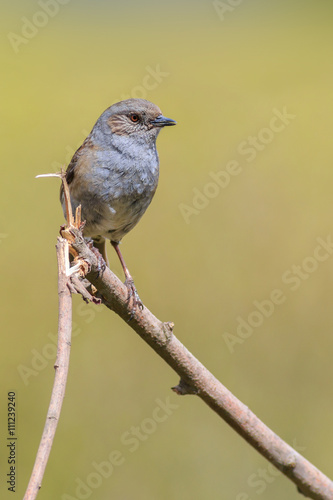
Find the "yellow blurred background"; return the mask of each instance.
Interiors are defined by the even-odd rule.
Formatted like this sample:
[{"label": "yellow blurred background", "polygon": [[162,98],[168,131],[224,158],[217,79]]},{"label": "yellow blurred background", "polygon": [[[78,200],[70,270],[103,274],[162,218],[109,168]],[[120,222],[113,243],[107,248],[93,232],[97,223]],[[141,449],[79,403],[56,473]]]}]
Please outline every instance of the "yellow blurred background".
[{"label": "yellow blurred background", "polygon": [[[125,97],[143,97],[159,105],[165,115],[178,121],[176,127],[162,131],[158,139],[161,173],[157,195],[139,225],[123,241],[122,250],[144,303],[162,320],[175,322],[175,334],[227,387],[277,433],[325,473],[333,477],[332,448],[333,251],[332,188],[333,7],[331,2],[290,1],[129,1],[22,0],[8,4],[2,14],[2,102],[1,109],[2,165],[0,231],[2,272],[1,303],[1,383],[0,420],[1,498],[14,498],[5,485],[7,469],[7,392],[15,390],[17,406],[17,498],[22,498],[29,478],[44,424],[53,382],[57,323],[57,284],[55,242],[63,217],[58,198],[59,180],[34,178],[38,174],[56,171],[68,162],[103,110]],[[201,500],[218,498],[236,500],[300,498],[295,488],[196,397],[178,397],[169,390],[179,379],[127,325],[105,308],[85,305],[77,295],[73,297],[74,329],[68,385],[62,413],[39,499]],[[116,255],[108,248],[112,269],[123,279]],[[157,410],[166,419],[154,420]],[[114,467],[105,466],[113,457]]]}]

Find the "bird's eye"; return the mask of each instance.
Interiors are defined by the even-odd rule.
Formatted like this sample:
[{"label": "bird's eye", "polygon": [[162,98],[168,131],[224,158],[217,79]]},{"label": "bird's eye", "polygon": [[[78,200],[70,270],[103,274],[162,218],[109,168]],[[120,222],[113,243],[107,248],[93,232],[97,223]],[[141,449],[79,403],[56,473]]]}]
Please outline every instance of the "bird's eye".
[{"label": "bird's eye", "polygon": [[138,122],[140,118],[138,114],[134,113],[130,115],[130,118],[133,123],[137,123]]}]

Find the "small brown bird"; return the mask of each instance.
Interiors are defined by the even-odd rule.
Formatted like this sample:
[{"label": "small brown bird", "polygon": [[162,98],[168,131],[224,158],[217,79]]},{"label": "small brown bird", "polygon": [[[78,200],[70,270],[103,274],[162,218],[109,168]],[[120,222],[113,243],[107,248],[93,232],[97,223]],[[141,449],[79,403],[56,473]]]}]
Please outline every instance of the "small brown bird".
[{"label": "small brown bird", "polygon": [[[119,248],[120,241],[139,221],[151,202],[157,187],[159,175],[159,160],[156,148],[156,140],[161,128],[177,124],[174,120],[164,117],[158,107],[151,102],[141,99],[129,99],[112,105],[100,116],[89,135],[74,155],[66,171],[66,178],[69,188],[73,212],[81,204],[82,220],[86,220],[83,235],[92,239],[95,247],[99,250],[107,265],[108,264],[105,248],[105,240],[109,239],[118,256],[125,274],[125,284],[128,290],[128,299],[133,298],[133,309],[137,306],[142,306],[131,275],[126,265]],[[60,198],[65,215],[64,195],[61,188]]]}]

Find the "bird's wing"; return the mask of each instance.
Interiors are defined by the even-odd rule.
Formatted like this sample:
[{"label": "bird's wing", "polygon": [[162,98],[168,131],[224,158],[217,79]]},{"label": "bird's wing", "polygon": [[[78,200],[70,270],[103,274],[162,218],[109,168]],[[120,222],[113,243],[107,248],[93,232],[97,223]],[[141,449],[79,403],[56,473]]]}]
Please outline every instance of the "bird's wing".
[{"label": "bird's wing", "polygon": [[[78,164],[81,157],[85,152],[86,149],[91,147],[91,141],[90,136],[88,136],[74,154],[66,170],[66,181],[69,186],[72,182],[74,178],[75,174],[75,168],[77,164]],[[62,202],[63,192],[63,187],[61,184],[60,193],[60,199]]]}]

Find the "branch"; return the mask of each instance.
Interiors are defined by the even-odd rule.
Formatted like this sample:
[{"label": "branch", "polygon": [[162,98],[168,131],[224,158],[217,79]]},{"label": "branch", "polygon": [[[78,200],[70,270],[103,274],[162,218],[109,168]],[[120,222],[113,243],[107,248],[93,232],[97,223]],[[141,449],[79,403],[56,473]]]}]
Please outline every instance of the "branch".
[{"label": "branch", "polygon": [[[78,277],[84,277],[89,270],[89,265],[81,259],[69,244],[68,240],[71,236],[70,230],[82,231],[84,224],[81,223],[81,206],[76,209],[75,218],[73,217],[68,188],[65,178],[65,172],[54,174],[48,174],[45,176],[59,177],[63,180],[68,226],[61,229],[62,238],[59,237],[56,245],[58,268],[58,289],[59,305],[57,358],[54,366],[55,370],[55,378],[45,425],[30,480],[23,500],[34,500],[40,488],[52,446],[57,426],[59,420],[66,387],[69,365],[72,323],[72,293],[80,293],[86,302],[100,303],[100,299],[93,297],[88,291]],[[69,252],[73,257],[73,267],[69,263]]]},{"label": "branch", "polygon": [[68,284],[68,277],[66,271],[66,258],[68,261],[68,243],[64,238],[59,238],[56,247],[57,252],[58,270],[59,319],[58,324],[58,345],[56,362],[54,366],[55,370],[55,376],[53,388],[45,425],[36,458],[32,473],[24,498],[24,500],[31,500],[35,499],[41,486],[42,480],[53,442],[60,414],[65,392],[69,363],[71,339],[72,307],[71,293]]},{"label": "branch", "polygon": [[[60,230],[66,241],[59,237],[57,247],[59,278],[59,315],[58,350],[54,385],[46,422],[33,471],[24,500],[34,500],[39,490],[53,440],[63,401],[68,370],[71,332],[71,292],[80,293],[85,301],[101,302],[95,296],[96,290],[106,306],[115,312],[131,326],[134,331],[180,376],[180,383],[172,389],[179,395],[194,394],[198,396],[251,445],[279,470],[295,483],[300,493],[315,500],[333,500],[333,485],[332,481],[272,431],[210,373],[182,344],[173,334],[173,323],[164,323],[159,320],[146,308],[136,310],[134,314],[129,305],[127,298],[127,289],[108,268],[101,269],[100,260],[88,245],[82,234],[83,225],[80,219],[80,206],[77,211],[75,221],[72,215],[68,189],[64,172],[57,174],[46,174],[62,178],[64,193],[66,198],[68,227]],[[75,274],[88,279],[92,286],[89,292]],[[73,259],[72,268],[69,267],[67,251],[68,246]]]},{"label": "branch", "polygon": [[107,267],[101,275],[97,257],[88,246],[80,231],[73,230],[71,244],[78,254],[89,266],[91,270],[86,276],[90,283],[95,286],[107,307],[115,312],[164,360],[180,377],[179,385],[172,389],[179,395],[194,394],[199,397],[251,445],[278,469],[297,485],[298,491],[315,500],[333,500],[333,485],[332,481],[278,436],[269,428],[210,373],[185,347],[173,334],[173,323],[164,323],[157,319],[145,306],[143,310],[137,309],[133,316],[127,300],[127,289],[113,273]]},{"label": "branch", "polygon": [[[76,210],[75,217],[73,217],[68,186],[65,178],[66,174],[63,170],[55,174],[40,175],[36,177],[60,177],[62,181],[66,203],[66,210],[68,226],[61,228],[62,238],[58,238],[56,247],[58,267],[58,290],[59,304],[57,356],[55,364],[55,378],[45,425],[30,480],[23,500],[34,500],[40,488],[52,446],[57,426],[59,420],[67,382],[71,341],[72,317],[72,293],[80,293],[85,302],[93,301],[96,305],[101,302],[99,298],[94,297],[87,289],[79,278],[83,278],[90,269],[88,263],[82,260],[68,242],[71,237],[71,230],[82,231],[84,225],[81,221],[81,205]],[[70,268],[69,253],[73,256],[73,264]]]}]

